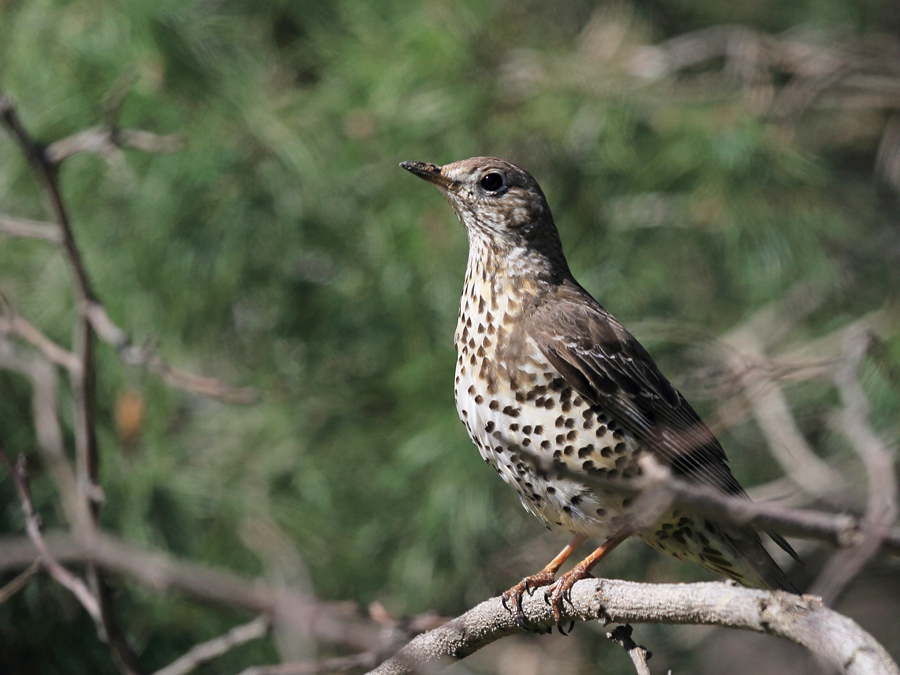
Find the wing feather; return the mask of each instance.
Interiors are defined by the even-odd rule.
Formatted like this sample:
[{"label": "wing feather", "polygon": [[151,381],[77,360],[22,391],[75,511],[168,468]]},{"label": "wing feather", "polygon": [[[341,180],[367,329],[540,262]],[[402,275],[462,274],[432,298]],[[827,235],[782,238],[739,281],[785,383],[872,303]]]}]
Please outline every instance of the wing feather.
[{"label": "wing feather", "polygon": [[[697,413],[660,371],[651,357],[635,338],[610,314],[576,283],[559,285],[552,301],[536,305],[526,330],[567,383],[587,400],[603,409],[606,414],[626,429],[662,462],[683,478],[716,488],[730,495],[748,496],[731,472],[722,446]],[[796,553],[779,534],[771,533],[777,544],[796,558]]]}]

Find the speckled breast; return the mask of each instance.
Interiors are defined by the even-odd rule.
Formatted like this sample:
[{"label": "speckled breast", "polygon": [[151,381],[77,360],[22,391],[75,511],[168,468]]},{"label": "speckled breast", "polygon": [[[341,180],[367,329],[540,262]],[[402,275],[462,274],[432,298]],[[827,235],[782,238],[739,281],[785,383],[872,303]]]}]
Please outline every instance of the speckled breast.
[{"label": "speckled breast", "polygon": [[[634,457],[635,443],[628,433],[613,423],[599,407],[590,405],[569,386],[545,358],[534,341],[520,335],[513,338],[517,312],[521,310],[524,299],[511,292],[497,292],[476,274],[468,274],[456,334],[457,361],[454,391],[459,415],[481,456],[508,483],[517,489],[525,508],[552,526],[602,539],[619,529],[631,500],[621,494],[607,493],[577,480],[578,475],[626,479],[636,476],[640,470]],[[554,472],[552,467],[565,467],[565,472]],[[515,350],[508,349],[515,342]]]}]

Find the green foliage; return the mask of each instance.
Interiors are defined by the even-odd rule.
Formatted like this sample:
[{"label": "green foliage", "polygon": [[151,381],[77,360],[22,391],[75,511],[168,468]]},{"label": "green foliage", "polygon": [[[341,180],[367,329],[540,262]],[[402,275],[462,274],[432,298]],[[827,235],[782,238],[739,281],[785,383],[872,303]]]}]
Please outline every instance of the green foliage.
[{"label": "green foliage", "polygon": [[[593,54],[584,26],[598,15],[628,44],[725,20],[719,3],[676,3],[674,11],[599,12],[591,3],[437,2],[347,0],[331,2],[16,0],[0,4],[0,83],[33,133],[48,142],[102,122],[105,95],[121,77],[135,78],[121,113],[122,126],[183,135],[188,147],[170,156],[127,151],[110,163],[91,155],[76,155],[63,165],[61,180],[90,274],[113,319],[141,341],[158,341],[161,354],[175,366],[262,390],[260,403],[234,408],[175,391],[151,375],[124,367],[109,346],[98,348],[104,526],[130,541],[252,576],[273,573],[257,530],[302,556],[319,598],[384,602],[392,611],[455,613],[509,585],[532,568],[486,564],[525,548],[540,533],[511,492],[482,465],[457,419],[452,398],[452,335],[466,252],[465,234],[438,195],[397,168],[399,160],[450,161],[477,154],[505,156],[531,170],[547,192],[577,277],[621,320],[667,319],[717,335],[804,279],[842,288],[841,294],[801,328],[800,339],[813,338],[883,305],[898,281],[895,262],[878,236],[893,207],[878,201],[865,168],[808,147],[776,125],[749,113],[735,90],[678,96],[672,79],[646,84],[628,77],[619,62]],[[46,580],[0,607],[0,663],[68,673],[76,657],[89,672],[114,672],[84,615],[61,590]],[[22,313],[58,341],[68,345],[73,312],[68,269],[52,245],[0,236],[0,288]],[[148,666],[160,666],[233,624],[235,617],[122,580],[122,617]],[[0,370],[0,435],[10,451],[30,459],[38,506],[48,526],[62,525],[51,483],[35,453],[26,382]],[[823,20],[877,28],[878,6],[833,1],[790,11],[785,3],[751,2],[744,18],[781,31],[828,7]],[[0,211],[46,219],[39,195],[13,142],[0,136]],[[125,391],[138,391],[147,408],[138,440],[125,443],[114,429],[115,404]],[[755,467],[766,448],[742,435],[732,455],[745,484],[774,473]],[[872,375],[879,424],[896,434],[897,390]],[[0,476],[0,528],[21,533],[22,521],[9,479]],[[691,363],[690,351],[662,343],[655,352],[677,383]],[[244,647],[222,673],[275,658],[271,643]],[[823,418],[835,399],[810,388],[796,403],[812,421]],[[630,575],[650,565],[678,575],[678,565],[638,554],[613,568]]]}]

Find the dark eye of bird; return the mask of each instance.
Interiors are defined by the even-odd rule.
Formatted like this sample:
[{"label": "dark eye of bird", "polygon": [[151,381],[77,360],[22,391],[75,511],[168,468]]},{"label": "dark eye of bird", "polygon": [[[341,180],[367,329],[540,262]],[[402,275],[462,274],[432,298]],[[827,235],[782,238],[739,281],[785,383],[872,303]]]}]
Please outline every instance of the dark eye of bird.
[{"label": "dark eye of bird", "polygon": [[503,187],[504,183],[503,178],[499,173],[488,173],[481,179],[480,184],[486,191],[493,192],[498,190]]}]

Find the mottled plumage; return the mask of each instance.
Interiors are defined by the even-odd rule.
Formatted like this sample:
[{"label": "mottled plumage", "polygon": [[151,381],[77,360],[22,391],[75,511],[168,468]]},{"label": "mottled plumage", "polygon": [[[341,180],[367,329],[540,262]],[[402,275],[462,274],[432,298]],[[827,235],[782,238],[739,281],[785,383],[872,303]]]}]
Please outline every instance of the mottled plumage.
[{"label": "mottled plumage", "polygon": [[[636,339],[574,280],[569,270],[548,204],[535,179],[518,167],[501,159],[478,157],[442,166],[418,162],[405,162],[401,166],[439,187],[467,230],[470,250],[455,339],[458,356],[454,392],[459,415],[483,459],[517,490],[526,509],[546,522],[574,534],[573,542],[543,570],[509,590],[505,596],[518,602],[526,589],[551,583],[564,560],[589,536],[606,543],[555,583],[551,595],[557,609],[568,589],[606,553],[631,534],[678,559],[690,560],[746,585],[794,590],[752,529],[711,522],[684,509],[672,509],[649,527],[634,528],[633,498],[577,480],[579,475],[628,481],[642,473],[638,459],[645,451],[680,476],[732,495],[747,496],[728,468],[722,446]],[[778,544],[793,554],[781,536],[771,533]]]}]

